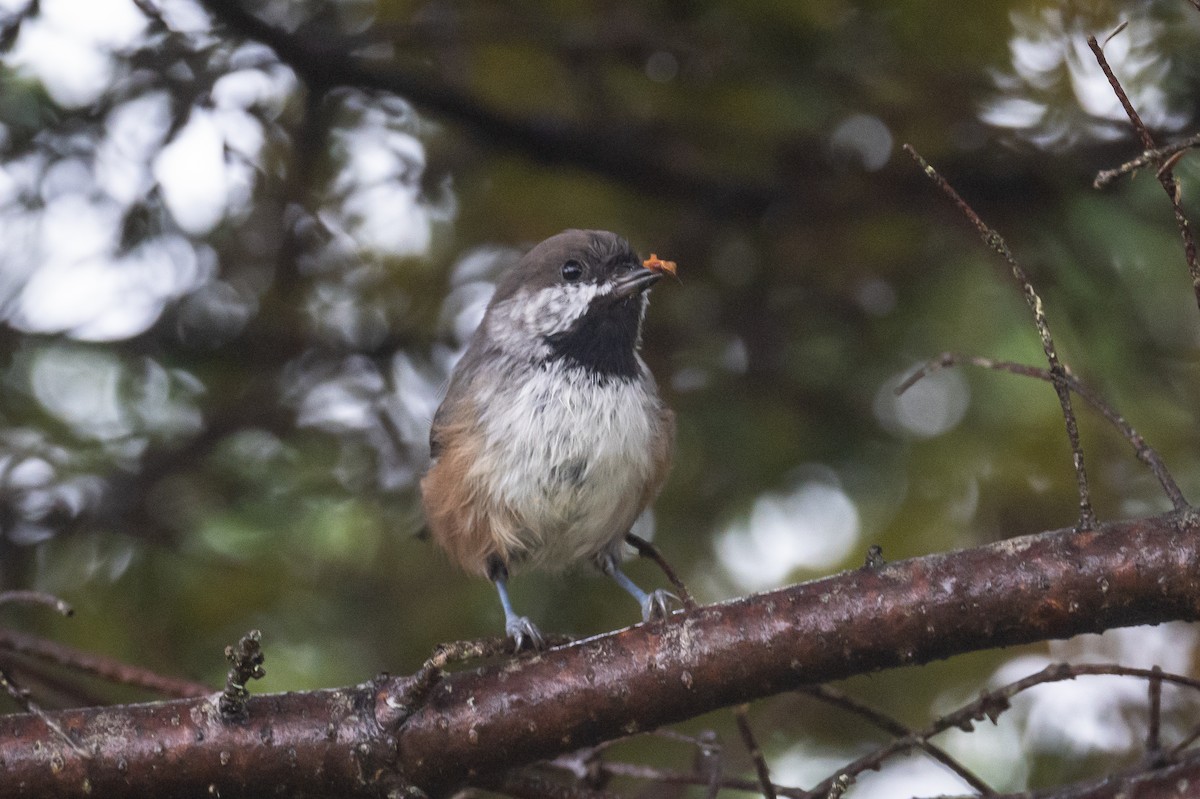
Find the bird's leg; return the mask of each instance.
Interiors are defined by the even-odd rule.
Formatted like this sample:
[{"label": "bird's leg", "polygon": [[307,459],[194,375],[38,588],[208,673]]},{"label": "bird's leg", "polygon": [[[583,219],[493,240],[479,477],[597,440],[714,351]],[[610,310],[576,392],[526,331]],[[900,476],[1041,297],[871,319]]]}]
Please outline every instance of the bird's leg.
[{"label": "bird's leg", "polygon": [[669,614],[670,600],[678,598],[663,589],[657,589],[649,593],[645,592],[621,571],[617,563],[616,556],[611,553],[604,553],[597,558],[597,566],[602,572],[610,577],[639,603],[641,607],[643,620],[647,622],[666,619]]},{"label": "bird's leg", "polygon": [[513,640],[516,651],[520,651],[527,640],[534,650],[544,649],[545,643],[542,635],[535,625],[526,617],[517,615],[512,606],[507,590],[508,568],[499,557],[494,556],[488,560],[488,575],[496,587],[505,616],[505,630],[508,637]]}]

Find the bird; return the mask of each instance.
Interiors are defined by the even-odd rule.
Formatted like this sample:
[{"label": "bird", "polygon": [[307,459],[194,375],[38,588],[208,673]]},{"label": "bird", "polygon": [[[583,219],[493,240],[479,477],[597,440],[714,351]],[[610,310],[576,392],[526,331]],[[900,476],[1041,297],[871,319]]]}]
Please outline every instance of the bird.
[{"label": "bird", "polygon": [[541,650],[545,639],[536,625],[514,611],[507,588],[510,575],[529,568],[557,572],[588,560],[639,602],[644,622],[667,618],[672,595],[661,589],[645,592],[620,570],[625,538],[634,522],[657,496],[668,475],[674,455],[675,415],[661,397],[655,380],[639,352],[649,288],[675,266],[654,256],[643,264],[625,238],[607,231],[570,229],[535,245],[501,276],[480,323],[451,374],[446,394],[433,417],[430,434],[431,465],[419,484],[429,537],[463,570],[494,582],[505,617],[505,631],[518,652],[524,645]]}]

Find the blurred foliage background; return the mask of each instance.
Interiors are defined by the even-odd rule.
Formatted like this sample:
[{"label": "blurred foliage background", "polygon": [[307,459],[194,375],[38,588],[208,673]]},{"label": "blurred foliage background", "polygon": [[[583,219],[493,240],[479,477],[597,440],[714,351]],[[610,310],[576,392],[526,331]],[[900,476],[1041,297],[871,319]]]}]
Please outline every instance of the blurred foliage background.
[{"label": "blurred foliage background", "polygon": [[[1084,40],[1127,24],[1105,51],[1142,115],[1164,142],[1194,129],[1200,104],[1200,13],[1181,2],[786,2],[447,3],[440,0],[246,1],[246,8],[309,48],[310,59],[290,67],[256,41],[228,1],[2,0],[0,15],[0,588],[38,588],[64,597],[78,610],[73,620],[6,606],[3,623],[162,671],[220,684],[223,647],[254,626],[264,631],[268,691],[330,686],[415,668],[438,641],[495,634],[503,625],[491,585],[459,574],[424,541],[415,487],[427,459],[426,433],[440,390],[506,258],[564,227],[609,228],[680,266],[680,280],[654,289],[644,351],[680,421],[676,469],[645,527],[702,601],[715,601],[859,566],[872,543],[894,560],[1073,524],[1076,488],[1059,409],[1050,385],[981,371],[941,371],[898,399],[891,389],[920,363],[947,349],[1042,365],[1040,346],[1023,298],[973,232],[898,148],[912,142],[1006,238],[1041,292],[1062,357],[1157,446],[1189,498],[1200,499],[1200,323],[1168,203],[1150,174],[1095,192],[1091,178],[1140,151]],[[1047,688],[997,727],[946,744],[1002,790],[1043,784],[1138,757],[1145,688],[1097,682]],[[1173,625],[953,660],[852,681],[845,689],[912,724],[1055,657],[1097,658],[1195,673],[1195,630]],[[859,722],[799,697],[782,697],[753,710],[778,781],[811,784],[879,738]],[[638,608],[610,584],[589,574],[518,577],[513,600],[545,630],[592,634],[635,622]],[[1170,505],[1115,431],[1081,410],[1084,447],[1102,520],[1168,510]],[[860,795],[964,790],[938,766],[912,758],[862,782]],[[46,705],[142,697],[128,689],[41,686]],[[716,729],[731,772],[748,766],[727,714],[710,714],[690,729]],[[688,763],[676,744],[636,742],[629,749],[656,763]],[[1176,168],[1189,206],[1200,167],[1188,156]],[[630,571],[643,586],[663,582],[653,566],[635,562]]]}]

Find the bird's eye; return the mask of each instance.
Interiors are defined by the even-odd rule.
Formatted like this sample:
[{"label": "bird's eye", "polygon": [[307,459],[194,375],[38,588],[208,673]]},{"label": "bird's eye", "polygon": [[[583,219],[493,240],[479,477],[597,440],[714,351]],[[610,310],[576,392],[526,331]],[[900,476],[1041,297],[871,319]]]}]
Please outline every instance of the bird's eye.
[{"label": "bird's eye", "polygon": [[561,274],[564,280],[568,282],[576,282],[583,276],[583,267],[577,260],[568,260],[561,266]]}]

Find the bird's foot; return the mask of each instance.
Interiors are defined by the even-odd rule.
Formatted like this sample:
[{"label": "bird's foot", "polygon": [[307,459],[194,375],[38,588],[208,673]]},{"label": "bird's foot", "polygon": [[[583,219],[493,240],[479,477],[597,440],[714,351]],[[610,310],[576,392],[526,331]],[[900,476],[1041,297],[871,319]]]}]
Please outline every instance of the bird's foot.
[{"label": "bird's foot", "polygon": [[645,622],[666,620],[670,614],[671,601],[680,602],[678,597],[662,589],[657,589],[645,595],[641,602],[642,616]]},{"label": "bird's foot", "polygon": [[532,650],[539,651],[545,648],[545,641],[540,631],[527,617],[513,615],[506,619],[505,629],[507,637],[513,640],[516,652],[522,651],[527,642]]}]

